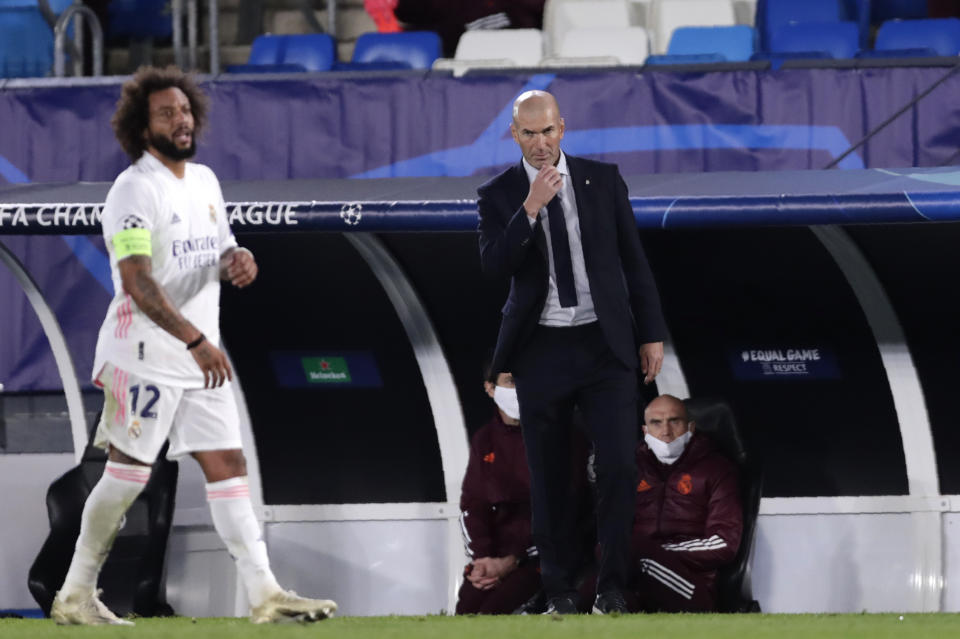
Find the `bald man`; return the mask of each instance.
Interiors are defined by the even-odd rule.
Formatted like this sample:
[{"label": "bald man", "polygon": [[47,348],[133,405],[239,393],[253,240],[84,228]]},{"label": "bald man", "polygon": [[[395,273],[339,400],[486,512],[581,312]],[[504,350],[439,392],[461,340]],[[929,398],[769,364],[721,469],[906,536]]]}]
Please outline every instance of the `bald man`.
[{"label": "bald man", "polygon": [[634,453],[637,442],[637,367],[648,384],[660,371],[666,329],[654,280],[641,246],[626,186],[615,165],[567,156],[561,149],[565,126],[555,97],[541,90],[522,93],[514,103],[511,133],[521,152],[522,160],[478,189],[480,249],[483,272],[491,277],[510,279],[510,291],[503,312],[492,372],[513,371],[521,412],[521,422],[530,473],[534,541],[539,550],[542,578],[550,612],[569,614],[577,612],[576,573],[581,560],[576,555],[574,514],[569,506],[573,482],[569,469],[572,411],[579,406],[594,448],[598,495],[598,539],[601,551],[594,613],[625,612],[623,593],[629,581],[629,546],[636,472]]},{"label": "bald man", "polygon": [[644,611],[701,612],[714,610],[716,606],[715,580],[717,569],[735,560],[742,534],[742,511],[737,470],[734,464],[718,451],[708,437],[695,434],[695,424],[689,418],[683,402],[670,394],[653,399],[644,412],[644,441],[637,449],[638,478],[636,492],[636,514],[633,530],[634,559],[639,570],[633,590],[636,596],[636,609]]}]

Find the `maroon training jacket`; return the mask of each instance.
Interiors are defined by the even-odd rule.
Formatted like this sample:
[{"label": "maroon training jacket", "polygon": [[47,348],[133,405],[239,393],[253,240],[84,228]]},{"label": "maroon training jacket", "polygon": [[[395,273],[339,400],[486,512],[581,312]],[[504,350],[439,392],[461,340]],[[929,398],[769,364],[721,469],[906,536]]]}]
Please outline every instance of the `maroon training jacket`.
[{"label": "maroon training jacket", "polygon": [[531,532],[530,479],[520,426],[505,425],[498,414],[474,435],[471,444],[469,461],[463,482],[460,505],[461,511],[461,523],[468,552],[473,558],[514,555],[520,558],[536,554]]},{"label": "maroon training jacket", "polygon": [[708,437],[694,434],[680,458],[671,465],[662,464],[642,440],[637,450],[638,480],[633,535],[635,541],[646,538],[660,543],[664,549],[674,552],[684,564],[712,579],[717,568],[732,561],[740,544],[742,529],[742,510],[739,492],[738,472],[735,465],[716,449]]}]

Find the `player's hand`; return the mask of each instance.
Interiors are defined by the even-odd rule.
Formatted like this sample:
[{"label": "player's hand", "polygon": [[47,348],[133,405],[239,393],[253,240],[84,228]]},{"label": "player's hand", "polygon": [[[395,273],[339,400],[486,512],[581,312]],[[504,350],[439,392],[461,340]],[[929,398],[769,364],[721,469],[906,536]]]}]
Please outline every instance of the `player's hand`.
[{"label": "player's hand", "polygon": [[205,340],[189,351],[204,374],[204,388],[213,388],[222,386],[228,379],[232,381],[232,371],[229,363],[224,353],[209,341]]},{"label": "player's hand", "polygon": [[488,590],[493,588],[499,584],[500,580],[499,576],[496,572],[496,565],[497,559],[489,557],[474,559],[473,567],[468,578],[474,587],[481,590]]},{"label": "player's hand", "polygon": [[230,253],[226,271],[227,278],[232,284],[238,288],[246,287],[256,279],[258,272],[258,267],[252,253],[248,249],[242,248],[236,248]]},{"label": "player's hand", "polygon": [[523,205],[528,215],[532,218],[536,218],[541,208],[545,207],[562,188],[563,177],[554,165],[544,165],[530,185],[528,195]]},{"label": "player's hand", "polygon": [[644,384],[650,384],[661,370],[664,354],[663,342],[654,342],[641,345],[639,349],[640,364],[641,370],[644,374]]}]

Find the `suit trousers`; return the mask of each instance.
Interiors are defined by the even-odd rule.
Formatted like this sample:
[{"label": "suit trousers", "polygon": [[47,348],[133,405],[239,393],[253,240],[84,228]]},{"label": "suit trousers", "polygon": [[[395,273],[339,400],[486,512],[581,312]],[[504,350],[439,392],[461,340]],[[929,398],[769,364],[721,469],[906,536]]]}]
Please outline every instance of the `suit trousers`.
[{"label": "suit trousers", "polygon": [[572,473],[586,473],[586,468],[570,468],[574,408],[578,408],[593,447],[596,476],[597,537],[599,552],[597,592],[626,589],[630,580],[630,539],[634,508],[636,477],[635,450],[638,438],[637,413],[637,379],[635,370],[626,367],[610,350],[598,322],[585,325],[559,328],[539,326],[514,359],[512,371],[518,392],[522,429],[530,473],[533,540],[539,552],[543,586],[548,597],[576,593],[577,572],[584,563],[576,530],[577,505],[573,501],[577,479]]}]

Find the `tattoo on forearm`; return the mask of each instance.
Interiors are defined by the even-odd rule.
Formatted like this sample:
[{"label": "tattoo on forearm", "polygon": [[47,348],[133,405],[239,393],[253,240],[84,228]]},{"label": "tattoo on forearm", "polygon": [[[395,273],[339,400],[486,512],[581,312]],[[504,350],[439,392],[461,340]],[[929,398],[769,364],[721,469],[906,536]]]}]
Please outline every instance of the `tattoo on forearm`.
[{"label": "tattoo on forearm", "polygon": [[160,327],[179,339],[185,339],[190,337],[189,333],[192,325],[184,318],[169,299],[163,289],[152,276],[148,264],[145,268],[141,262],[136,270],[132,283],[132,290],[128,291],[136,304],[144,313]]}]

